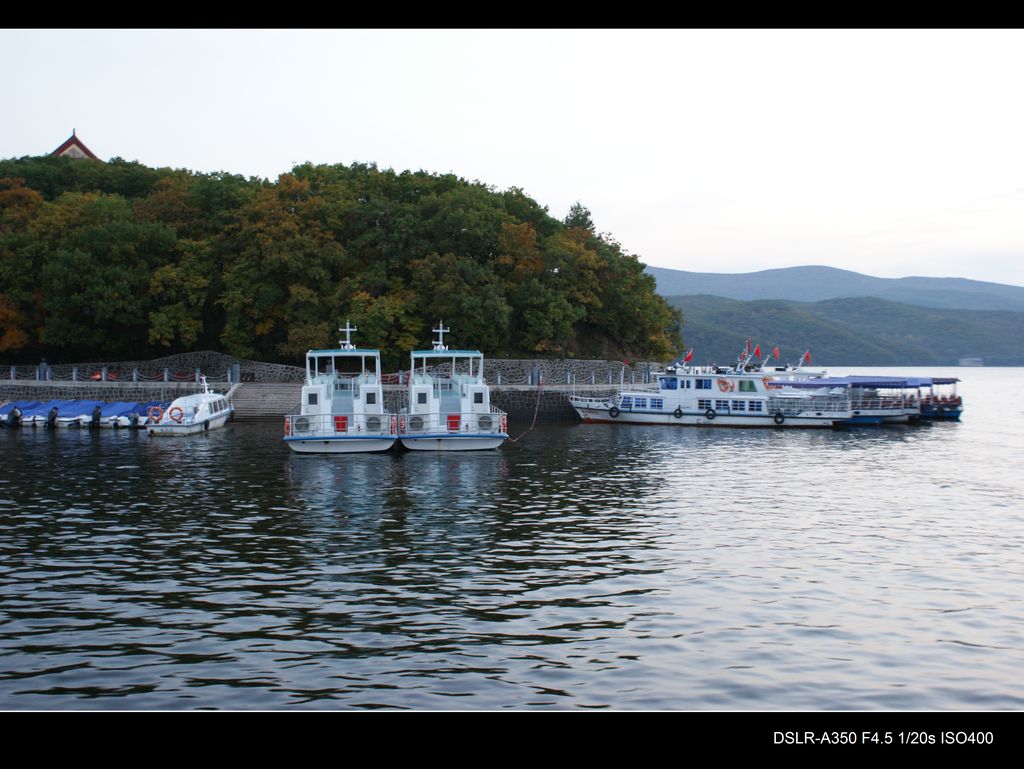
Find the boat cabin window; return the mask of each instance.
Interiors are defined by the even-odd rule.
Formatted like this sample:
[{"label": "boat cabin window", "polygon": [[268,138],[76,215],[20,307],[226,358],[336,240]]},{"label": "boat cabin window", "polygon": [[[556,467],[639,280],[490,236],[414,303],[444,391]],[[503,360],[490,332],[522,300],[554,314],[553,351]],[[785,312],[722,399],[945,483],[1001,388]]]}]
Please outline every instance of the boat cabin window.
[{"label": "boat cabin window", "polygon": [[632,396],[622,396],[620,404],[620,408],[624,410],[628,409],[632,409]]},{"label": "boat cabin window", "polygon": [[318,393],[309,393],[308,396],[308,402],[307,400],[308,405],[318,405]]},{"label": "boat cabin window", "polygon": [[746,410],[746,403],[741,400],[732,401],[731,410],[736,411],[742,411]]},{"label": "boat cabin window", "polygon": [[474,404],[483,404],[483,392],[474,392]]},{"label": "boat cabin window", "polygon": [[376,403],[376,393],[371,391],[365,394],[365,401],[367,405],[372,405]]},{"label": "boat cabin window", "polygon": [[695,379],[695,389],[711,390],[711,379]]},{"label": "boat cabin window", "polygon": [[634,400],[634,408],[638,408],[641,409],[646,408],[647,404],[647,398],[635,397]]},{"label": "boat cabin window", "polygon": [[761,412],[763,403],[762,401],[749,401],[749,411]]},{"label": "boat cabin window", "polygon": [[650,408],[653,410],[662,410],[664,407],[664,398],[653,398],[653,396],[650,400]]},{"label": "boat cabin window", "polygon": [[417,404],[427,404],[427,394],[424,392],[418,392],[417,395]]},{"label": "boat cabin window", "polygon": [[730,400],[715,400],[715,409],[718,411],[728,411],[730,407]]},{"label": "boat cabin window", "polygon": [[678,381],[676,378],[662,377],[659,381],[661,389],[666,390],[673,390],[677,389]]},{"label": "boat cabin window", "polygon": [[754,381],[750,380],[741,380],[739,384],[739,392],[756,392],[756,385]]}]

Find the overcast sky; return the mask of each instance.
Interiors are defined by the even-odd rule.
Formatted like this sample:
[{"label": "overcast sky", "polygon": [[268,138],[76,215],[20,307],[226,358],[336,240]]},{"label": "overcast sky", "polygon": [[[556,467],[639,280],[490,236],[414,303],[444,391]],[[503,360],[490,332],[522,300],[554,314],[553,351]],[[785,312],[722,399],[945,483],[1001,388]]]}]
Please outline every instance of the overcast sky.
[{"label": "overcast sky", "polygon": [[956,276],[1024,285],[1024,31],[484,31],[462,30],[250,31],[0,30],[0,65],[6,111],[0,133],[0,158],[45,154],[76,131],[101,159],[118,156],[145,164],[275,178],[297,163],[375,162],[382,167],[452,173],[502,189],[519,186],[560,219],[577,199],[591,210],[595,224],[647,264],[694,271],[737,272],[819,263],[885,277],[913,275]]}]

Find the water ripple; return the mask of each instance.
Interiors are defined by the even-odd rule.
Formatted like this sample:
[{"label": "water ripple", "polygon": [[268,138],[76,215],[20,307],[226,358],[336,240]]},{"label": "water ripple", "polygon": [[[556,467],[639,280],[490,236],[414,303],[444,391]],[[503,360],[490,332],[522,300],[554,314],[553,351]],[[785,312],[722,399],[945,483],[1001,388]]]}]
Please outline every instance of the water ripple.
[{"label": "water ripple", "polygon": [[1015,370],[977,370],[962,387],[969,408],[964,423],[898,430],[800,431],[676,430],[608,425],[544,425],[501,451],[466,455],[415,453],[342,457],[290,455],[273,425],[236,424],[193,440],[155,440],[136,433],[0,431],[0,554],[0,701],[7,709],[505,709],[1020,709],[1024,699],[1015,685],[1021,657],[1024,490],[1016,465],[1024,440],[1020,415],[1005,415],[984,395],[1010,386]]}]

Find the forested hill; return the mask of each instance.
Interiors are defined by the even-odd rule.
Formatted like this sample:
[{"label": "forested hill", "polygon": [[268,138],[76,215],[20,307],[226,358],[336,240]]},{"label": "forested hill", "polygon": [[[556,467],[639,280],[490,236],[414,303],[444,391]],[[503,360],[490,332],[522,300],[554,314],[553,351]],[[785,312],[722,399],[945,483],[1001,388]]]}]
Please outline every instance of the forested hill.
[{"label": "forested hill", "polygon": [[811,349],[813,365],[955,365],[961,357],[983,357],[986,365],[1024,365],[1024,313],[1008,311],[936,310],[872,298],[838,299],[809,303],[776,300],[738,301],[715,296],[669,297],[669,301],[686,312],[686,346],[693,346],[695,362],[728,364],[736,360],[748,337],[766,351],[778,345],[784,362],[796,363],[805,350]]},{"label": "forested hill", "polygon": [[431,326],[444,319],[454,345],[479,348],[489,355],[561,355],[666,359],[678,349],[681,317],[655,292],[655,281],[639,261],[596,233],[588,211],[579,204],[561,221],[519,189],[499,190],[450,175],[382,170],[373,165],[299,165],[274,181],[146,167],[134,162],[42,157],[0,161],[0,355],[9,363],[45,357],[53,361],[129,359],[214,347],[243,357],[298,362],[308,348],[334,346],[346,318],[358,327],[357,343],[381,348],[389,367],[407,362],[408,350],[429,345]]},{"label": "forested hill", "polygon": [[952,309],[1001,310],[1024,311],[1024,287],[958,278],[910,277],[894,279],[876,277],[824,266],[804,266],[735,274],[691,272],[653,267],[645,268],[656,278],[659,292],[662,296],[713,295],[742,300],[777,299],[810,302],[836,298],[873,297],[899,303],[928,307]]}]

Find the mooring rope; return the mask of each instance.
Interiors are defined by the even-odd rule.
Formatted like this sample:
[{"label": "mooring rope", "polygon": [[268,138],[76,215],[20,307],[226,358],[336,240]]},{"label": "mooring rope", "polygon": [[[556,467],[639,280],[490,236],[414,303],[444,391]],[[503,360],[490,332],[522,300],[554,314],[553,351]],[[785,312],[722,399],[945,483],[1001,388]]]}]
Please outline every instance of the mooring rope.
[{"label": "mooring rope", "polygon": [[532,423],[528,429],[515,438],[509,437],[507,441],[514,443],[520,440],[527,434],[534,429],[539,411],[539,407],[541,396],[541,389],[542,385],[538,382],[537,391],[537,398],[535,406],[535,410]]}]

